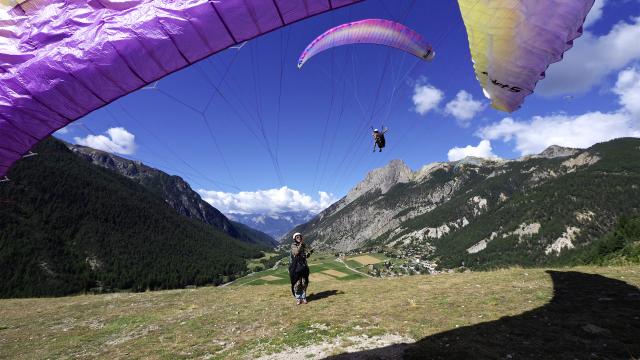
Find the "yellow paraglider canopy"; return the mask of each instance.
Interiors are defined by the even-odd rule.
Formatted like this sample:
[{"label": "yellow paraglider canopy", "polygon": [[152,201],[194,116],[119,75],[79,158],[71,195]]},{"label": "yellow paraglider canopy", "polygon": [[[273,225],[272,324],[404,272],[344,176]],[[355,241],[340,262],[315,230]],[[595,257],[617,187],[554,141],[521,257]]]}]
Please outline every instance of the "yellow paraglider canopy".
[{"label": "yellow paraglider canopy", "polygon": [[507,0],[458,0],[461,12],[466,28],[476,76],[482,87],[485,95],[492,100],[492,106],[501,111],[512,112],[518,109],[524,101],[525,97],[533,92],[538,81],[544,78],[545,72],[549,65],[562,59],[563,53],[572,47],[573,41],[581,35],[584,21],[595,0],[559,0],[537,1]]}]

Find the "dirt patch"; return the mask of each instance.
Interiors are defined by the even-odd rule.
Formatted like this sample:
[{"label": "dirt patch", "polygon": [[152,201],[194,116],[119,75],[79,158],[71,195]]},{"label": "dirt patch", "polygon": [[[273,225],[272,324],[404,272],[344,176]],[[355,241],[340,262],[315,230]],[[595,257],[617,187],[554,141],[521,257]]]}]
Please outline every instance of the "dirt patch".
[{"label": "dirt patch", "polygon": [[333,277],[319,273],[311,273],[310,276],[310,281],[313,282],[320,282],[330,280],[334,279],[333,278]]},{"label": "dirt patch", "polygon": [[[370,337],[365,335],[342,338],[337,338],[330,341],[315,345],[299,348],[290,348],[280,353],[270,355],[258,358],[261,360],[293,360],[322,359],[332,355],[348,353],[355,353],[369,350],[366,355],[353,354],[353,359],[394,359],[401,358],[404,351],[409,345],[406,344],[415,342],[410,338],[392,334],[386,334],[386,335]],[[389,345],[399,345],[394,347]]]},{"label": "dirt patch", "polygon": [[263,280],[268,281],[273,281],[282,280],[282,278],[270,275],[266,276],[264,276],[259,279]]},{"label": "dirt patch", "polygon": [[155,331],[159,330],[159,327],[156,325],[140,325],[132,330],[124,333],[114,334],[107,340],[105,344],[109,346],[114,346],[122,344],[126,342],[144,337]]},{"label": "dirt patch", "polygon": [[365,255],[356,257],[350,259],[358,262],[361,264],[367,266],[365,265],[376,264],[382,262],[382,261],[372,256],[368,255]]},{"label": "dirt patch", "polygon": [[328,270],[322,271],[322,273],[333,276],[334,277],[342,278],[343,277],[348,276],[348,274],[335,270],[331,269],[333,270]]}]

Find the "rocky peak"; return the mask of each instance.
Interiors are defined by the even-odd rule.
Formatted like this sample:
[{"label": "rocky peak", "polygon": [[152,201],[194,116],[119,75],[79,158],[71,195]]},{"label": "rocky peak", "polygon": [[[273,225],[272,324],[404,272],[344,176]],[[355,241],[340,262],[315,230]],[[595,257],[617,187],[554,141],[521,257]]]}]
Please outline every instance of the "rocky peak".
[{"label": "rocky peak", "polygon": [[414,180],[419,181],[430,178],[431,174],[439,170],[448,170],[452,167],[449,163],[443,162],[436,162],[425,165],[420,169],[414,173]]},{"label": "rocky peak", "polygon": [[503,162],[505,161],[498,158],[484,158],[472,156],[467,156],[460,160],[451,163],[457,165],[455,166],[464,165],[487,166],[505,163]]},{"label": "rocky peak", "polygon": [[579,149],[571,148],[555,145],[551,145],[539,154],[536,155],[526,156],[522,160],[526,160],[530,158],[545,158],[550,159],[560,157],[567,157],[572,156],[581,151]]},{"label": "rocky peak", "polygon": [[155,169],[148,167],[139,161],[134,161],[123,158],[104,151],[78,145],[66,144],[66,145],[70,150],[86,160],[91,162],[96,165],[109,169],[129,178],[134,179],[152,175]]},{"label": "rocky peak", "polygon": [[405,183],[411,181],[412,175],[412,170],[401,160],[396,159],[389,162],[386,166],[370,171],[362,182],[358,183],[355,187],[350,190],[346,197],[347,203],[351,202],[360,196],[370,191],[377,190],[379,189],[384,194],[393,186],[399,183]]}]

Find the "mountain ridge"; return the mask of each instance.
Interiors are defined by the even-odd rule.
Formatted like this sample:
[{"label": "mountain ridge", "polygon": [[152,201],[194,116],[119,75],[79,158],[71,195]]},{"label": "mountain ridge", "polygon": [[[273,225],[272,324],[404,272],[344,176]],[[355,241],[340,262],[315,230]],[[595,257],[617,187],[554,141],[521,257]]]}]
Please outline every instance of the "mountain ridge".
[{"label": "mountain ridge", "polygon": [[[403,180],[390,187],[383,181],[364,192],[358,191],[356,197],[347,195],[307,223],[297,227],[290,232],[302,232],[318,248],[340,252],[373,249],[395,251],[407,256],[418,256],[434,260],[447,267],[465,263],[480,267],[516,264],[529,265],[554,261],[565,252],[585,246],[611,228],[619,216],[636,214],[640,209],[640,193],[634,183],[640,183],[639,139],[623,138],[580,150],[552,146],[536,156],[512,160],[466,158],[458,161],[428,164],[410,174],[409,181]],[[392,174],[403,165],[396,162],[387,171]],[[375,173],[385,172],[384,168],[371,171]]]},{"label": "mountain ridge", "polygon": [[271,213],[252,213],[246,214],[234,213],[226,214],[231,220],[239,222],[268,234],[278,241],[282,241],[287,232],[296,226],[300,224],[308,221],[317,214],[309,211],[285,211],[287,212]]},{"label": "mountain ridge", "polygon": [[135,181],[164,199],[172,208],[185,217],[196,219],[212,226],[224,232],[230,236],[246,242],[271,247],[275,247],[277,243],[274,238],[263,232],[253,228],[249,231],[236,223],[201,198],[199,194],[191,188],[189,184],[180,177],[175,175],[171,175],[138,161],[131,160],[103,151],[84,146],[65,143],[70,150],[82,158],[94,164],[115,172]]}]

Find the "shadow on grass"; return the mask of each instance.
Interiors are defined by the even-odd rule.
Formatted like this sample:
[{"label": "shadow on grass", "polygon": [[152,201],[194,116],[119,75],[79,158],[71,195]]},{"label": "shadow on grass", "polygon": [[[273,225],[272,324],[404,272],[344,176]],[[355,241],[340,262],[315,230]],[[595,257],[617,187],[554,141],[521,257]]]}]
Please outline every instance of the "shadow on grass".
[{"label": "shadow on grass", "polygon": [[328,291],[324,291],[317,293],[310,294],[307,298],[308,301],[314,301],[323,299],[332,296],[336,295],[343,294],[343,292],[336,290],[326,290]]},{"label": "shadow on grass", "polygon": [[335,356],[328,358],[333,360],[372,359],[393,359],[397,358],[412,359],[640,359],[640,289],[621,281],[598,275],[575,272],[547,271],[553,282],[555,294],[548,304],[516,316],[509,316],[493,321],[451,330],[423,338],[414,344],[399,344],[382,348]]}]

